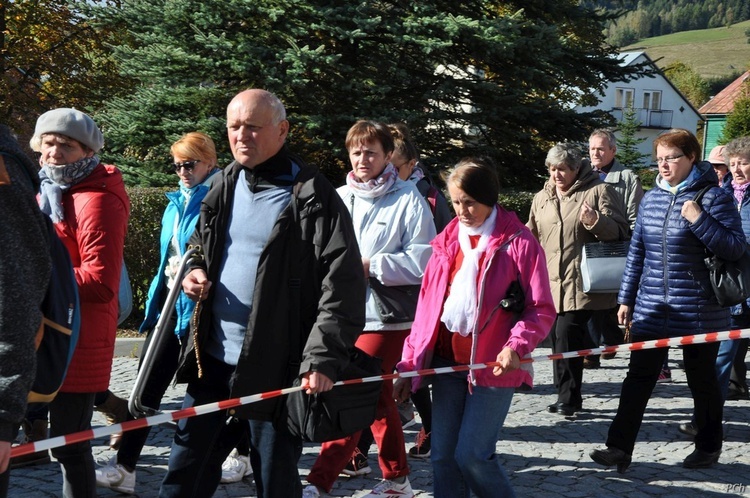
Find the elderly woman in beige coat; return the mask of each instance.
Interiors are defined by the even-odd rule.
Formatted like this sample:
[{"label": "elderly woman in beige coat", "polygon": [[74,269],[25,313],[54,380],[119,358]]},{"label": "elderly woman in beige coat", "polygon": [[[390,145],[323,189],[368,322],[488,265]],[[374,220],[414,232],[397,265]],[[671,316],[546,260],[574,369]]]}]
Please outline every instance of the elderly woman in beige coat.
[{"label": "elderly woman in beige coat", "polygon": [[[627,238],[629,227],[619,194],[603,182],[591,168],[582,167],[581,153],[571,144],[557,144],[549,151],[545,162],[551,176],[542,190],[533,199],[528,226],[540,242],[545,251],[552,292],[556,307],[557,316],[550,335],[555,353],[584,349],[584,339],[587,333],[587,323],[593,310],[613,308],[616,304],[616,294],[587,294],[583,292],[580,268],[583,245],[590,242],[623,240]],[[581,389],[583,370],[583,357],[555,361],[553,369],[555,386],[558,390],[558,400],[549,406],[547,411],[570,417],[582,409]]]}]

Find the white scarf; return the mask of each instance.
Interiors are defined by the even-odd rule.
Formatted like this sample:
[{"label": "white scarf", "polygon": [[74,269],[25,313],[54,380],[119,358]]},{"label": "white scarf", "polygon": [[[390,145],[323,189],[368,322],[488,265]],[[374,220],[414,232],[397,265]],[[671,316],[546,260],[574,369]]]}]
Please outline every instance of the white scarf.
[{"label": "white scarf", "polygon": [[371,179],[366,182],[362,182],[355,176],[353,170],[347,174],[346,181],[353,194],[361,198],[373,199],[379,197],[388,192],[398,177],[398,173],[392,163],[388,163],[382,173],[376,178]]},{"label": "white scarf", "polygon": [[[470,334],[475,323],[478,310],[477,291],[477,279],[480,260],[486,249],[491,235],[494,229],[497,216],[496,206],[482,225],[476,228],[466,226],[460,223],[458,227],[458,239],[464,258],[460,267],[453,280],[450,293],[444,304],[441,320],[446,326],[449,331],[457,333],[464,337]],[[481,235],[476,247],[472,249],[470,235]]]}]

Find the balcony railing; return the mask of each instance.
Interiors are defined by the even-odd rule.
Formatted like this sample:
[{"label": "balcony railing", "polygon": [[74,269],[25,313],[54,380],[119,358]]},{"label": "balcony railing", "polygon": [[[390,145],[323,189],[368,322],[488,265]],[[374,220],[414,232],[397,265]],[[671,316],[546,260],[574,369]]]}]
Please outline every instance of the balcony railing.
[{"label": "balcony railing", "polygon": [[[642,108],[634,108],[635,114],[635,119],[639,122],[641,127],[667,129],[672,127],[673,110],[657,110]],[[623,108],[613,108],[611,112],[617,121],[623,121],[624,117]]]}]

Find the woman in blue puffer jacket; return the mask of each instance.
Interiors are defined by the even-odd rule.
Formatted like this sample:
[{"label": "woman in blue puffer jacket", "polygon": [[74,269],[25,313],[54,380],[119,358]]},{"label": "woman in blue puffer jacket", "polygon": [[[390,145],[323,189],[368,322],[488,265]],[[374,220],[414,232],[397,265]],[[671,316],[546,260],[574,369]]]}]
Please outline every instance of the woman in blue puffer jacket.
[{"label": "woman in blue puffer jacket", "polygon": [[[629,324],[634,341],[638,341],[726,330],[730,323],[730,310],[719,305],[713,293],[704,259],[707,250],[726,260],[738,260],[745,249],[745,238],[733,196],[717,185],[718,179],[709,162],[696,162],[701,155],[699,143],[693,134],[684,129],[673,129],[662,134],[653,142],[659,171],[655,187],[647,193],[641,202],[618,298],[619,305],[618,318],[621,324]],[[605,449],[591,451],[590,456],[595,462],[608,466],[616,466],[621,474],[628,466],[645,409],[667,353],[667,348],[632,351],[628,373],[622,386],[618,411],[610,427]],[[688,383],[694,400],[697,430],[694,451],[682,462],[685,468],[707,468],[718,461],[722,444],[722,399],[715,370],[719,342],[688,345],[682,349]],[[700,190],[709,185],[716,186],[706,192],[700,205],[692,200]]]}]

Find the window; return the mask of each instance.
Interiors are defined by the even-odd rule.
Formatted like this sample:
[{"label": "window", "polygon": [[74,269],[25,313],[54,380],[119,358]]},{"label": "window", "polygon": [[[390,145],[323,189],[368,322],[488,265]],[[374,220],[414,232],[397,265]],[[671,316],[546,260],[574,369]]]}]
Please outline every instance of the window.
[{"label": "window", "polygon": [[643,98],[643,108],[653,110],[661,110],[661,91],[655,91],[645,90]]},{"label": "window", "polygon": [[616,88],[615,99],[615,108],[631,107],[633,106],[634,98],[634,90],[631,88]]}]

